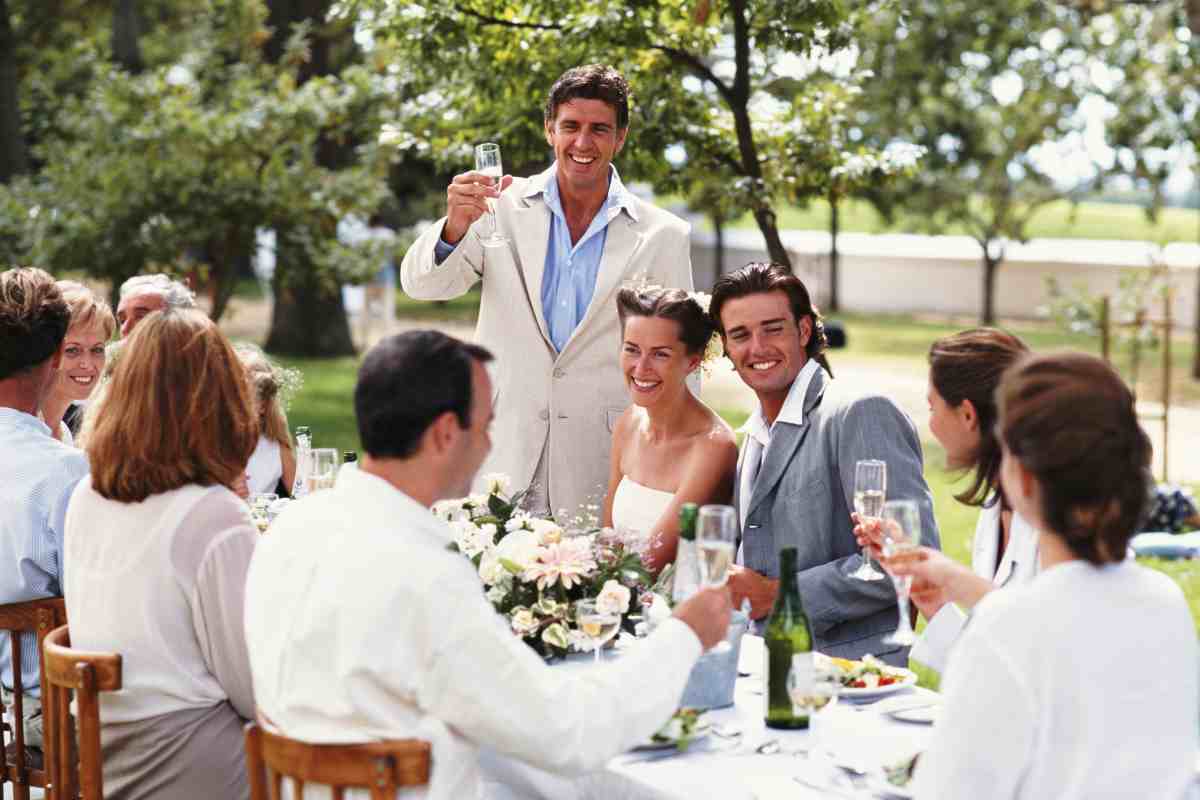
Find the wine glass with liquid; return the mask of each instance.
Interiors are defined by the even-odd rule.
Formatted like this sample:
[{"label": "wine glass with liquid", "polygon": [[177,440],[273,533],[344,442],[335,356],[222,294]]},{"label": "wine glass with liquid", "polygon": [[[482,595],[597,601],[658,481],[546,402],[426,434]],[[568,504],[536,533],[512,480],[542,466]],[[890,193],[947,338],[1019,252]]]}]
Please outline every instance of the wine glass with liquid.
[{"label": "wine glass with liquid", "polygon": [[[859,517],[878,518],[881,514],[886,499],[887,469],[886,462],[878,460],[861,460],[856,462],[855,473],[854,506]],[[862,554],[862,563],[850,577],[866,581],[881,580],[885,575],[873,567],[868,548],[864,547]]]},{"label": "wine glass with liquid", "polygon": [[310,494],[315,491],[333,488],[336,480],[337,469],[339,464],[339,452],[333,448],[313,448],[304,454],[307,461],[304,481],[306,494]]},{"label": "wine glass with liquid", "polygon": [[[883,550],[885,567],[894,558],[916,550],[921,544],[922,531],[919,507],[915,500],[905,499],[886,501],[882,511],[882,521],[884,540]],[[897,630],[883,639],[884,643],[911,647],[915,642],[915,635],[910,622],[909,597],[912,581],[912,576],[899,577],[891,575],[897,594],[899,617]]]},{"label": "wine glass with liquid", "polygon": [[579,629],[587,638],[593,652],[595,664],[600,662],[599,651],[619,630],[621,618],[619,614],[601,609],[594,598],[578,600],[575,604],[576,621]]},{"label": "wine glass with liquid", "polygon": [[[475,159],[476,171],[492,178],[494,187],[499,188],[500,180],[504,175],[499,144],[489,142],[477,145],[475,149]],[[489,235],[480,238],[481,243],[486,247],[499,247],[504,246],[508,243],[508,239],[499,233],[496,212],[496,199],[489,196],[486,200],[489,211],[488,215],[491,221],[491,231]]]},{"label": "wine glass with liquid", "polygon": [[[737,513],[731,505],[703,505],[698,511],[696,527],[696,541],[701,585],[705,587],[717,587],[725,585],[729,568],[734,561],[738,528]],[[712,647],[708,652],[726,652],[732,648],[728,641],[722,641]]]}]

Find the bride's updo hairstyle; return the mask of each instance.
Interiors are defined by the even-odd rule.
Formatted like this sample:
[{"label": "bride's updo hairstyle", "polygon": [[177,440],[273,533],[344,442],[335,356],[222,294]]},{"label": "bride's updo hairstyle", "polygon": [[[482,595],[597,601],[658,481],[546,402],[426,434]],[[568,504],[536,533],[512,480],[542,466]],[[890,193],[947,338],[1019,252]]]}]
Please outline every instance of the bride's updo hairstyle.
[{"label": "bride's updo hairstyle", "polygon": [[689,355],[703,354],[715,330],[712,320],[698,302],[683,290],[658,287],[628,288],[620,289],[617,299],[618,314],[623,334],[627,319],[632,316],[643,317],[654,317],[672,320],[678,324],[680,333],[679,337]]},{"label": "bride's updo hairstyle", "polygon": [[1063,539],[1073,554],[1097,566],[1124,560],[1129,540],[1141,524],[1148,507],[1153,480],[1150,470],[1151,443],[1137,421],[1133,394],[1110,365],[1096,357],[1080,353],[1066,352],[1031,357],[1018,362],[1003,376],[997,395],[1000,417],[997,431],[1005,447],[1039,482],[1042,521]]}]

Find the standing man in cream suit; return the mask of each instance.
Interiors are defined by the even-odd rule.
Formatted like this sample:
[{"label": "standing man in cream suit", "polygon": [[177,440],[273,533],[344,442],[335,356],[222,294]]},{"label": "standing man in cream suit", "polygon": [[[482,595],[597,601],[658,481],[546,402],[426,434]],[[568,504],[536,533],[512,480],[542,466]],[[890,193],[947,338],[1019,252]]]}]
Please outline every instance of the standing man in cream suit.
[{"label": "standing man in cream suit", "polygon": [[[629,400],[618,357],[620,334],[614,295],[624,281],[639,280],[692,291],[689,226],[677,217],[637,198],[625,189],[611,162],[625,142],[629,123],[627,81],[611,67],[592,65],[569,69],[551,88],[544,111],[545,134],[556,162],[542,174],[526,178],[504,177],[498,184],[476,171],[458,174],[448,188],[447,216],[427,229],[408,250],[400,270],[404,292],[419,299],[446,300],[462,295],[482,279],[482,296],[475,338],[497,355],[494,371],[496,393],[495,446],[483,470],[508,473],[516,487],[531,486],[525,505],[534,513],[564,509],[573,514],[584,504],[601,502],[607,479],[611,429]],[[497,229],[508,241],[500,247],[485,247],[479,239],[491,231],[486,200],[495,199]]]}]

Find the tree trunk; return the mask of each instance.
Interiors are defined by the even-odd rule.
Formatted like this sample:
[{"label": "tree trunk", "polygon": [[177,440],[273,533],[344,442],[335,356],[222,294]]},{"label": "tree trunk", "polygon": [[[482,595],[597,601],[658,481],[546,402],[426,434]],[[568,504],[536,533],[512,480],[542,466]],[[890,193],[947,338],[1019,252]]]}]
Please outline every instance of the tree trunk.
[{"label": "tree trunk", "polygon": [[989,247],[990,241],[983,248],[983,305],[981,319],[982,324],[989,326],[995,324],[994,301],[995,279],[996,272],[1003,261],[1004,255],[1002,250],[998,257],[993,257]]},{"label": "tree trunk", "polygon": [[[275,298],[266,349],[280,354],[315,357],[353,355],[355,350],[339,286],[321,280],[316,267],[302,248],[288,247],[282,231],[278,231],[276,269],[272,284]],[[318,28],[324,20],[331,0],[268,0],[268,23],[274,31],[264,50],[272,61],[277,61],[282,54],[293,25],[309,20]],[[320,34],[310,37],[311,58],[301,75],[302,79],[329,72],[328,43]],[[318,164],[333,168],[340,157],[333,143],[323,140],[317,144]]]},{"label": "tree trunk", "polygon": [[22,129],[19,101],[19,82],[15,51],[16,42],[10,19],[7,0],[0,0],[0,183],[7,183],[16,175],[28,171],[29,165],[27,149]]},{"label": "tree trunk", "polygon": [[139,39],[142,31],[137,6],[137,0],[117,0],[114,8],[111,38],[111,45],[114,61],[127,71],[134,74],[141,72],[144,66],[140,50]]},{"label": "tree trunk", "polygon": [[840,254],[838,248],[839,222],[839,201],[837,197],[831,194],[829,198],[830,212],[830,228],[831,242],[829,280],[830,288],[828,311],[835,312],[840,310],[838,289],[839,279]]},{"label": "tree trunk", "polygon": [[311,264],[297,265],[297,259],[307,259],[302,249],[286,246],[284,237],[280,234],[275,273],[272,282],[274,301],[270,331],[265,347],[268,352],[292,356],[319,357],[353,355],[355,350],[339,286],[322,280]]},{"label": "tree trunk", "polygon": [[724,240],[724,227],[722,218],[718,213],[711,216],[714,232],[714,259],[713,278],[712,285],[719,281],[724,274],[725,247]]}]

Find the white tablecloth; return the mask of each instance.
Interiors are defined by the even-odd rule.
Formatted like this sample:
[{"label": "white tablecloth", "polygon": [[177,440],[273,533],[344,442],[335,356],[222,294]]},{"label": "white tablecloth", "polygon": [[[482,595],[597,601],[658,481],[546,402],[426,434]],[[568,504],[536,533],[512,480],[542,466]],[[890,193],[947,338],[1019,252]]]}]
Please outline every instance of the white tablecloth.
[{"label": "white tablecloth", "polygon": [[[763,645],[760,637],[748,636],[742,642],[739,670],[750,675],[737,680],[734,707],[707,712],[704,718],[724,731],[741,730],[740,743],[711,734],[695,742],[686,753],[661,760],[646,760],[647,753],[622,754],[611,760],[605,770],[575,778],[551,775],[485,751],[482,757],[487,782],[484,793],[489,800],[536,797],[587,800],[720,798],[724,800],[754,800],[853,797],[869,798],[878,796],[865,787],[857,789],[837,779],[825,751],[831,751],[835,760],[870,769],[905,758],[922,749],[930,736],[931,726],[897,721],[873,709],[871,705],[858,705],[842,700],[818,719],[816,728],[804,731],[783,731],[766,728],[763,721],[762,668]],[[935,701],[938,695],[925,689],[905,688],[894,694]],[[768,756],[754,753],[757,746],[774,738],[784,752]],[[562,664],[561,669],[588,669],[587,660]],[[796,775],[827,788],[820,790],[802,785],[793,779]],[[807,756],[787,752],[801,749],[813,751]]]}]

